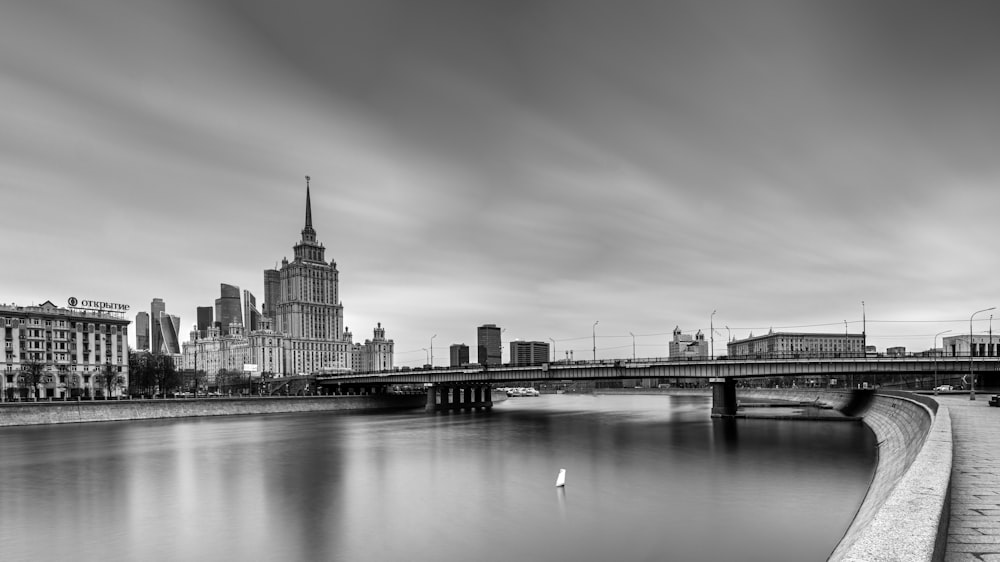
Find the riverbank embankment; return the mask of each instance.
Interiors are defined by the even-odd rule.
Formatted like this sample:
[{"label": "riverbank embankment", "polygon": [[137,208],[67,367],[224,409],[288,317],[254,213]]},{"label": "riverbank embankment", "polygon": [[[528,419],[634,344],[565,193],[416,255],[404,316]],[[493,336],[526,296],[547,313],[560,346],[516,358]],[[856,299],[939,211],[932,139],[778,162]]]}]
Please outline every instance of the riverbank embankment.
[{"label": "riverbank embankment", "polygon": [[0,426],[15,426],[193,417],[212,416],[247,415],[352,410],[375,410],[421,408],[427,399],[424,394],[404,395],[385,394],[381,395],[354,395],[236,398],[149,399],[143,400],[55,402],[29,402],[7,403],[0,405]]},{"label": "riverbank embankment", "polygon": [[816,401],[830,406],[849,416],[860,418],[874,433],[878,444],[876,468],[866,496],[852,523],[829,560],[941,560],[944,554],[948,524],[952,445],[951,423],[948,410],[929,397],[906,392],[854,392],[764,389],[739,389],[737,393],[740,400],[777,399],[799,402]]}]

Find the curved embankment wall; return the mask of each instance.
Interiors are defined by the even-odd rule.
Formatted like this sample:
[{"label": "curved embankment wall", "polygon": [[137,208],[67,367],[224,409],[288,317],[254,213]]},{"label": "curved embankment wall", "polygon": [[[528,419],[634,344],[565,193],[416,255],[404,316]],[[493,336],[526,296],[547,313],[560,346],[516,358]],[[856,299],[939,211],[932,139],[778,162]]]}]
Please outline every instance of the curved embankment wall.
[{"label": "curved embankment wall", "polygon": [[829,559],[834,561],[859,560],[943,560],[947,537],[952,451],[951,422],[947,409],[928,397],[898,392],[867,394],[831,391],[779,390],[742,390],[737,395],[745,401],[755,397],[784,399],[802,402],[818,401],[860,417],[876,436],[878,461],[868,492],[853,521]]},{"label": "curved embankment wall", "polygon": [[423,394],[411,395],[363,395],[303,397],[225,398],[59,402],[17,403],[7,403],[0,406],[0,426],[10,426],[170,418],[328,411],[419,408],[424,406],[426,398]]}]

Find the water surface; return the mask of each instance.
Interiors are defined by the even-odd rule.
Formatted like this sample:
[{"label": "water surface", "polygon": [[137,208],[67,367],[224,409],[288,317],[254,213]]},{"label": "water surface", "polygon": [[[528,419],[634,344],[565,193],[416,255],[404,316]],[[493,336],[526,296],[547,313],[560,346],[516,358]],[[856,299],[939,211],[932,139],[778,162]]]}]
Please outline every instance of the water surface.
[{"label": "water surface", "polygon": [[[862,500],[874,467],[874,439],[865,427],[849,423],[710,419],[708,397],[548,395],[508,400],[487,413],[396,412],[387,414],[326,413],[101,423],[0,429],[0,558],[7,560],[332,560],[355,561],[420,560],[450,561],[579,560],[780,561],[825,560],[845,530]],[[553,486],[560,467],[568,469],[565,489]]]}]

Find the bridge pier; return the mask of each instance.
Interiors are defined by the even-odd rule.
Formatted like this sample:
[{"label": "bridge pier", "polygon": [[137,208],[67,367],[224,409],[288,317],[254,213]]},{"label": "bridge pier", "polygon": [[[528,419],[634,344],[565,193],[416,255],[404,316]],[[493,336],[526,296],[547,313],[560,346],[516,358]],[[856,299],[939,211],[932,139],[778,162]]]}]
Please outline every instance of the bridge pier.
[{"label": "bridge pier", "polygon": [[736,387],[735,378],[731,377],[720,377],[718,378],[710,378],[709,382],[712,388],[713,403],[711,413],[712,417],[727,417],[734,416],[737,410]]},{"label": "bridge pier", "polygon": [[437,386],[428,386],[426,393],[427,398],[425,407],[425,411],[429,412],[449,410],[474,409],[492,409],[492,394],[488,385],[479,385]]}]

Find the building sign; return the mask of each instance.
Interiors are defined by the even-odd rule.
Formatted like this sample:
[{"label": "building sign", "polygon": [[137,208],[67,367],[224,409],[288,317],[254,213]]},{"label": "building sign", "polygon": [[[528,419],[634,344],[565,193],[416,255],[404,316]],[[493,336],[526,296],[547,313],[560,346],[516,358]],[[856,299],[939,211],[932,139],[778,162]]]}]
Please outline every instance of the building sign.
[{"label": "building sign", "polygon": [[88,300],[79,300],[75,297],[70,297],[68,300],[68,304],[70,308],[90,309],[95,310],[106,311],[127,312],[130,307],[129,305],[102,301]]}]

